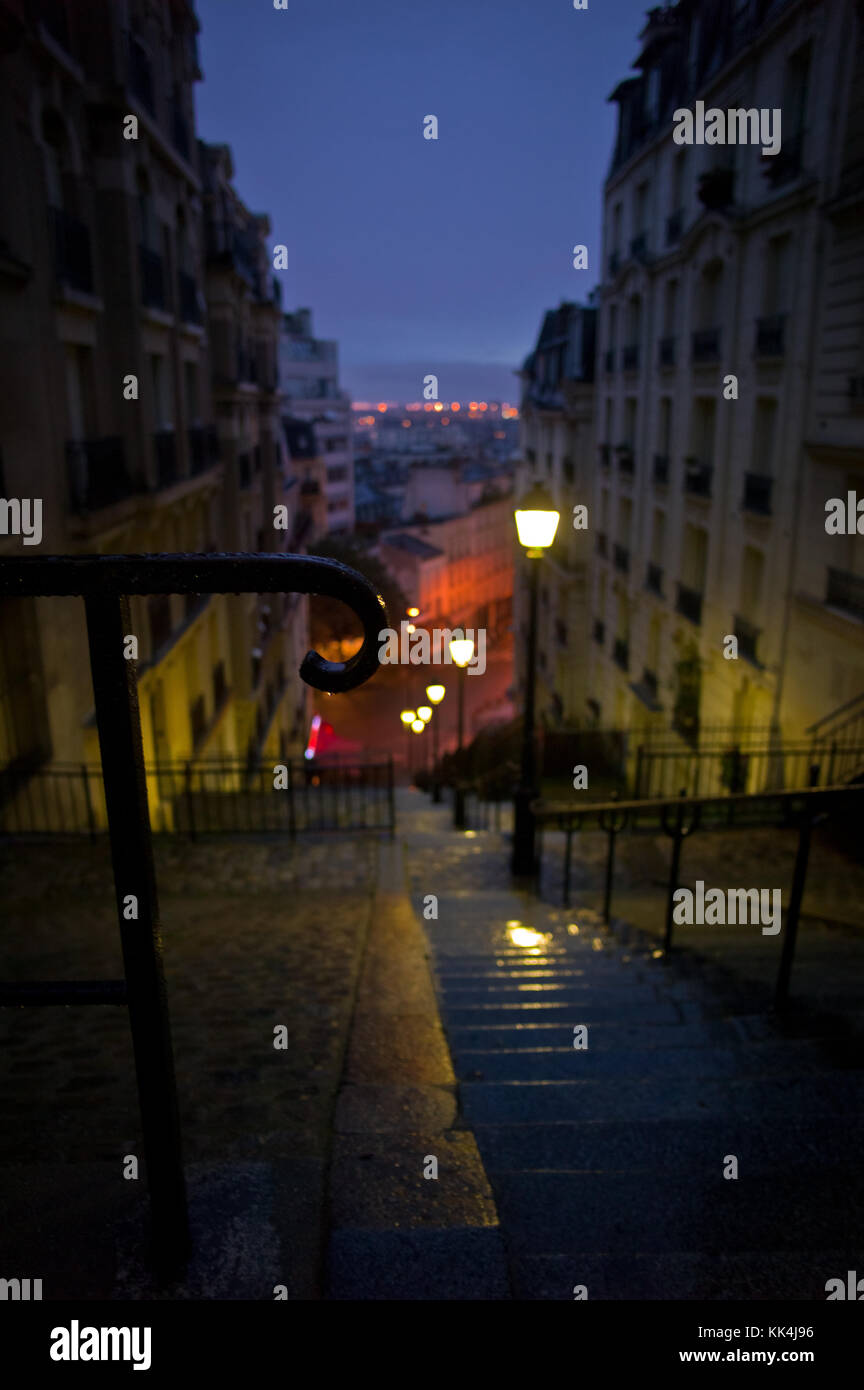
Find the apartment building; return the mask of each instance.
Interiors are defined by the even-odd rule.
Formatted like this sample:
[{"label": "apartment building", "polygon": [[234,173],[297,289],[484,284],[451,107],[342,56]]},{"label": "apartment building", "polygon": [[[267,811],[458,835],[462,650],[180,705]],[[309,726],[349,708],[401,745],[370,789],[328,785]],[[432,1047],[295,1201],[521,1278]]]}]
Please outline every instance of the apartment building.
[{"label": "apartment building", "polygon": [[[249,279],[245,244],[226,249],[213,234],[219,197],[241,216],[224,183],[231,160],[201,149],[195,138],[192,91],[198,78],[195,13],[186,0],[26,4],[0,0],[0,151],[5,186],[18,190],[0,209],[0,491],[4,497],[43,499],[43,534],[39,552],[12,536],[0,536],[0,554],[128,553],[280,548],[271,506],[283,498],[286,464],[279,442],[275,352],[281,313],[264,278],[266,223],[255,222],[255,274]],[[139,640],[139,694],[146,759],[246,754],[303,740],[293,629],[272,646],[269,630],[286,617],[264,599],[258,616],[260,637],[250,644],[248,630],[257,601],[205,596],[132,598],[132,630]],[[99,760],[82,605],[78,599],[0,602],[0,766],[34,770],[41,765]],[[232,311],[243,316],[241,345],[254,344],[261,380],[226,360],[225,325]],[[171,814],[155,779],[149,791],[155,824]]]},{"label": "apartment building", "polygon": [[305,462],[305,472],[315,475],[323,492],[327,532],[351,532],[354,528],[353,419],[350,398],[339,386],[338,343],[314,337],[311,311],[306,307],[283,316],[279,350],[280,385],[284,396],[286,415],[313,425],[317,444],[316,466],[312,470],[310,460]]},{"label": "apartment building", "polygon": [[[861,417],[844,382],[861,372],[861,240],[846,180],[860,155],[860,18],[854,4],[792,0],[684,0],[649,12],[633,74],[611,93],[619,111],[616,145],[605,189],[603,278],[599,312],[593,612],[588,714],[595,722],[643,733],[672,726],[688,744],[711,728],[759,730],[793,738],[861,683],[861,595],[854,581],[825,575],[862,573],[858,542],[825,550],[823,491],[861,471]],[[675,144],[672,113],[699,101],[708,108],[781,111],[782,147],[772,155],[757,144]],[[858,295],[858,319],[848,296]]]},{"label": "apartment building", "polygon": [[[584,722],[588,694],[587,671],[592,531],[593,417],[596,309],[565,302],[545,314],[535,347],[521,369],[520,448],[516,501],[537,481],[547,489],[562,514],[554,545],[540,561],[527,561],[520,551],[511,514],[510,533],[517,568],[515,661],[519,689],[524,689],[527,612],[527,563],[541,564],[537,646],[536,697],[538,717],[549,727]],[[588,509],[588,529],[575,529],[573,507],[583,505]]]}]

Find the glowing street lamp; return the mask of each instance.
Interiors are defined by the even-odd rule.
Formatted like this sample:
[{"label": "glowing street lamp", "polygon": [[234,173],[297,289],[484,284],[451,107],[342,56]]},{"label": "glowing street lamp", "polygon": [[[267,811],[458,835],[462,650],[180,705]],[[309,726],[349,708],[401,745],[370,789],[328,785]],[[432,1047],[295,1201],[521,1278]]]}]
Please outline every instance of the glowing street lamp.
[{"label": "glowing street lamp", "polygon": [[400,714],[400,720],[406,725],[412,724],[416,718],[416,712],[412,710],[403,710]]},{"label": "glowing street lamp", "polygon": [[[434,803],[440,803],[441,797],[441,790],[438,778],[438,722],[436,719],[432,725],[433,744],[432,763],[432,799]],[[446,692],[445,686],[441,684],[431,684],[426,687],[426,695],[431,704],[436,707],[442,702]]]},{"label": "glowing street lamp", "polygon": [[411,606],[406,611],[408,617],[413,619],[419,616],[420,610],[415,606]]},{"label": "glowing street lamp", "polygon": [[411,728],[416,735],[423,732],[426,726],[424,720],[420,718],[416,718],[411,724]]},{"label": "glowing street lamp", "polygon": [[554,540],[561,515],[545,488],[537,483],[529,491],[514,513],[518,537],[529,563],[529,619],[525,673],[525,701],[520,782],[514,801],[514,829],[511,867],[515,875],[533,875],[537,869],[535,844],[536,828],[531,804],[536,798],[535,702],[539,561]]},{"label": "glowing street lamp", "polygon": [[[464,705],[464,696],[466,669],[474,654],[474,640],[465,637],[464,632],[461,637],[450,638],[449,645],[450,657],[459,669],[458,685],[457,728],[458,733],[457,752],[461,755],[463,748]],[[465,799],[460,762],[454,799],[454,828],[465,829]]]},{"label": "glowing street lamp", "polygon": [[417,715],[420,721],[425,725],[432,719],[433,711],[430,706],[418,706]]}]

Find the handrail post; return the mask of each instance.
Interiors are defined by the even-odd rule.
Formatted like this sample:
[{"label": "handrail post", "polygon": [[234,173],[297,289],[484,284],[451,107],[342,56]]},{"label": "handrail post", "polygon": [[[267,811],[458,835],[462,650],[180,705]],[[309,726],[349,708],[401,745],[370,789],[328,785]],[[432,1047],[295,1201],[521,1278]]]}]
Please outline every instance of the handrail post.
[{"label": "handrail post", "polygon": [[[171,1035],[162,962],[162,951],[135,668],[123,655],[124,635],[131,630],[128,597],[88,595],[85,600],[90,658],[114,874],[115,892],[128,994],[128,1005],[142,1119],[143,1145],[151,1197],[154,1264],[163,1278],[179,1272],[187,1259],[189,1244],[188,1218]],[[133,899],[135,916],[129,917]]]},{"label": "handrail post", "polygon": [[671,949],[674,906],[674,894],[678,886],[681,850],[684,839],[694,832],[699,824],[701,816],[701,807],[698,803],[694,808],[691,824],[685,829],[684,824],[684,812],[683,801],[686,796],[686,787],[680,789],[676,812],[674,829],[670,830],[667,819],[667,806],[661,809],[661,822],[664,832],[673,837],[673,843],[668,884],[667,907],[663,946],[663,955],[667,957]]},{"label": "handrail post", "polygon": [[799,833],[799,840],[794,869],[792,886],[775,992],[775,1008],[779,1011],[783,1010],[788,1002],[788,992],[797,939],[797,931],[807,872],[812,831],[815,820],[813,810],[809,805],[805,805]]}]

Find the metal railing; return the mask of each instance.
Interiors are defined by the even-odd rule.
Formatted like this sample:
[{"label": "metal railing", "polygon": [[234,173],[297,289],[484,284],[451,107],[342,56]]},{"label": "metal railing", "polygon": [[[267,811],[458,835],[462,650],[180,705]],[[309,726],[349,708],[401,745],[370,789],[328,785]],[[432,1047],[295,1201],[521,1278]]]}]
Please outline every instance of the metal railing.
[{"label": "metal railing", "polygon": [[606,833],[607,843],[603,899],[603,919],[610,924],[617,836],[625,830],[665,834],[671,842],[662,954],[668,957],[672,947],[675,895],[680,886],[680,860],[684,841],[699,830],[744,830],[767,825],[798,829],[798,843],[789,902],[786,911],[774,995],[775,1008],[782,1009],[787,1003],[801,906],[806,880],[813,827],[832,816],[843,820],[864,814],[864,786],[856,785],[719,797],[672,797],[647,802],[611,800],[574,807],[568,804],[538,800],[531,805],[538,824],[539,890],[543,874],[543,830],[556,829],[565,833],[562,904],[570,908],[574,833],[593,828]]},{"label": "metal railing", "polygon": [[[129,1010],[151,1205],[153,1262],[160,1279],[176,1278],[189,1257],[189,1227],[170,1026],[162,961],[162,944],[139,713],[136,662],[124,658],[124,636],[132,631],[129,596],[180,593],[315,593],[344,601],[360,621],[364,635],[361,647],[347,663],[329,662],[311,650],[300,665],[300,677],[319,691],[342,692],[358,686],[378,669],[378,633],[388,622],[384,603],[366,578],[335,561],[321,557],[282,555],[136,555],[128,556],[70,556],[7,558],[0,567],[0,594],[4,597],[83,597],[85,605],[90,659],[124,968],[123,980],[70,982],[0,982],[0,1005],[126,1004]],[[136,915],[131,919],[128,908],[134,902]]]},{"label": "metal railing", "polygon": [[669,795],[684,787],[689,795],[718,796],[727,793],[763,793],[773,790],[801,789],[821,784],[832,785],[851,772],[864,767],[864,743],[843,748],[842,754],[828,746],[817,749],[810,743],[803,741],[779,745],[752,743],[678,749],[638,746],[632,781],[633,797],[637,799]]}]

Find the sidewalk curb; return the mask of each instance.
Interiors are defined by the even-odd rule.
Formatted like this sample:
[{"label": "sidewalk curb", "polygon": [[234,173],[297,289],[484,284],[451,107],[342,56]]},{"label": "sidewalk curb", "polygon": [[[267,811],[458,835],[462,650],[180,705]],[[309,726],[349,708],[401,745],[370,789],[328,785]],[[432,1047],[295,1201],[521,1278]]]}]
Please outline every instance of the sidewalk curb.
[{"label": "sidewalk curb", "polygon": [[[331,1299],[508,1299],[510,1295],[504,1246],[491,1189],[472,1133],[459,1118],[457,1085],[432,979],[425,937],[406,889],[402,845],[398,842],[381,846],[378,887],[362,961],[342,1083],[336,1103],[329,1188],[331,1224],[328,1245],[326,1296]],[[436,1159],[438,1178],[423,1176]]]}]

